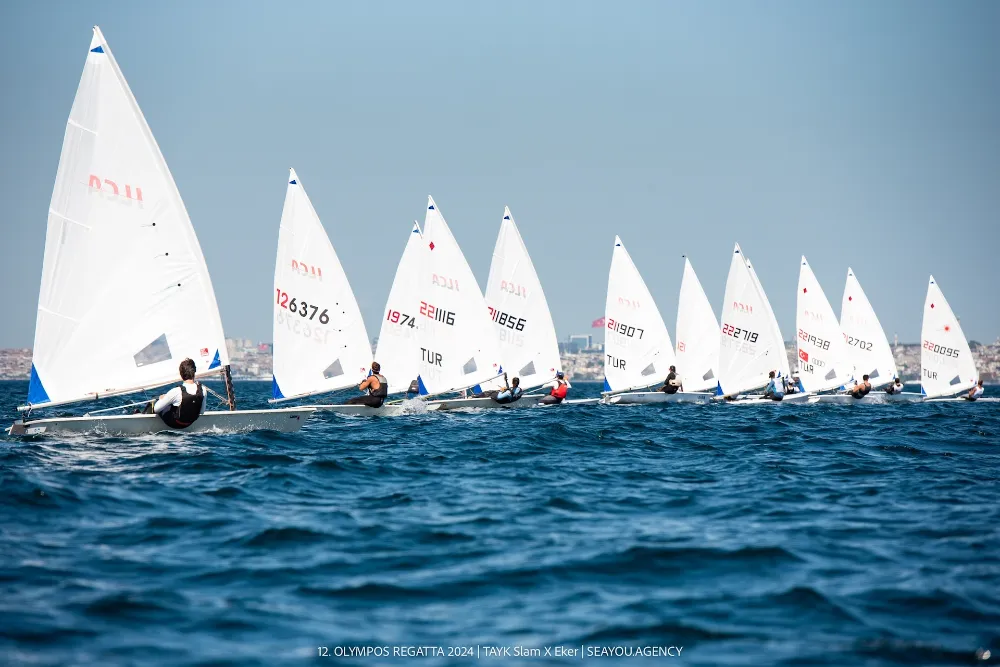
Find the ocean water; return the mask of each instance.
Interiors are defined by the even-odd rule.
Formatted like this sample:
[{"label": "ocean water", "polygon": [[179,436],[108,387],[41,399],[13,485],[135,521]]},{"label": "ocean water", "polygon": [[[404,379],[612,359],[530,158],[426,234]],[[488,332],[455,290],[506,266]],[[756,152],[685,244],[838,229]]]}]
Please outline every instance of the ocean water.
[{"label": "ocean water", "polygon": [[[991,664],[1000,652],[1000,404],[967,405],[574,407],[468,414],[418,414],[389,420],[314,416],[297,435],[162,436],[132,441],[116,438],[0,440],[0,662],[8,664],[277,665],[322,661],[350,664],[635,664],[625,650],[682,647],[681,658],[639,658],[642,664],[745,665],[792,664]],[[0,409],[6,426],[26,391],[26,382],[0,383]],[[242,407],[263,406],[270,385],[237,382]],[[576,384],[573,395],[597,395],[600,385]],[[420,645],[430,657],[392,657]],[[577,651],[576,657],[555,657],[556,646]]]}]

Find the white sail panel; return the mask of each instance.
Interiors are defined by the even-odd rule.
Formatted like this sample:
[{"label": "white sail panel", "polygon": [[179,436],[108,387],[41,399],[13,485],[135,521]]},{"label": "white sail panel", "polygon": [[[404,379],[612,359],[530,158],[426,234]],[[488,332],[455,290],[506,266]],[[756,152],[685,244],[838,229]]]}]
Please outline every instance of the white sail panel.
[{"label": "white sail panel", "polygon": [[67,125],[49,211],[35,334],[29,404],[73,402],[177,382],[179,361],[190,356],[201,374],[229,363],[222,326],[213,288],[194,229],[162,154],[101,32],[96,28]]},{"label": "white sail panel", "polygon": [[280,225],[274,280],[273,309],[273,368],[272,399],[286,399],[342,389],[360,383],[366,375],[372,357],[366,330],[357,302],[335,250],[295,170],[290,170]]},{"label": "white sail panel", "polygon": [[721,326],[719,372],[720,393],[730,396],[763,387],[767,384],[770,370],[779,371],[786,376],[788,372],[788,363],[782,339],[772,312],[752,268],[737,243],[732,257],[721,315]]},{"label": "white sail panel", "polygon": [[380,364],[383,376],[387,379],[390,393],[406,392],[412,382],[417,380],[421,355],[419,332],[421,323],[418,319],[420,292],[418,277],[422,266],[423,243],[419,225],[414,222],[401,258],[397,268],[382,320],[375,358]]},{"label": "white sail panel", "polygon": [[868,298],[851,268],[848,268],[847,279],[843,296],[840,323],[845,339],[849,359],[854,368],[853,374],[856,379],[868,374],[873,388],[877,388],[894,381],[898,372],[888,340]]},{"label": "white sail panel", "polygon": [[781,346],[783,351],[778,360],[778,365],[775,370],[780,371],[781,375],[787,377],[791,374],[788,356],[784,351],[784,340],[779,327],[777,320],[767,296],[749,258],[744,256],[744,258],[753,280],[763,302],[767,315],[767,321],[773,340],[781,341]]},{"label": "white sail panel", "polygon": [[800,381],[805,391],[814,393],[842,387],[852,381],[853,365],[849,359],[843,333],[827,298],[804,255],[801,260],[798,285],[796,319],[797,367]]},{"label": "white sail panel", "polygon": [[620,238],[616,236],[609,276],[605,315],[605,392],[622,392],[651,386],[664,380],[674,362],[673,346],[665,323],[649,291]]},{"label": "white sail panel", "polygon": [[421,394],[438,394],[467,388],[497,377],[501,370],[499,342],[482,293],[462,252],[433,199],[429,197],[423,231],[422,266],[418,276],[419,298],[416,305],[420,340],[419,387]]},{"label": "white sail panel", "polygon": [[715,389],[718,383],[719,351],[719,324],[706,294],[689,260],[686,257],[678,304],[676,328],[676,365],[685,391],[694,392]]},{"label": "white sail panel", "polygon": [[553,379],[561,367],[557,338],[551,315],[539,279],[510,210],[506,207],[494,251],[485,296],[494,327],[499,337],[501,359],[504,369],[511,378],[515,376],[520,377],[520,386],[524,390],[539,386]]},{"label": "white sail panel", "polygon": [[930,276],[923,314],[921,340],[921,392],[929,398],[956,394],[970,389],[978,381],[978,374],[968,342],[959,323],[934,277]]}]

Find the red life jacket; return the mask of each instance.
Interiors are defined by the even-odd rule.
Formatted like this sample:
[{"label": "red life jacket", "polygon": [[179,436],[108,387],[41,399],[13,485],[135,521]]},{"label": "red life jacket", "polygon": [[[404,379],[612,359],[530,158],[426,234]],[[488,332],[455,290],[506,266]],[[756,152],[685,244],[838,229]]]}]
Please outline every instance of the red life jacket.
[{"label": "red life jacket", "polygon": [[550,395],[557,398],[563,399],[566,397],[568,389],[566,382],[560,382],[557,386],[552,389]]}]

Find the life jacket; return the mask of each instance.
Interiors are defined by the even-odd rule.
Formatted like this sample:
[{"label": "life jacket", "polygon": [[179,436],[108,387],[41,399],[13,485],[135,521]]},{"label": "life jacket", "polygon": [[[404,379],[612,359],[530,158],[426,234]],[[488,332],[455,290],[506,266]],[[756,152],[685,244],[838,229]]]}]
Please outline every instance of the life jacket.
[{"label": "life jacket", "polygon": [[552,396],[560,399],[564,399],[566,397],[568,389],[567,384],[563,381],[559,381],[556,387],[553,388],[550,394]]},{"label": "life jacket", "polygon": [[163,415],[164,421],[174,428],[184,428],[191,425],[200,417],[204,399],[202,385],[199,381],[196,393],[191,394],[182,387],[181,392],[182,399],[180,406],[173,406]]},{"label": "life jacket", "polygon": [[379,388],[377,389],[367,388],[370,396],[385,399],[388,395],[388,384],[386,378],[382,375],[377,373],[373,375],[379,381]]},{"label": "life jacket", "polygon": [[518,387],[513,387],[510,389],[511,397],[512,401],[518,400],[522,394],[522,390],[519,385]]}]

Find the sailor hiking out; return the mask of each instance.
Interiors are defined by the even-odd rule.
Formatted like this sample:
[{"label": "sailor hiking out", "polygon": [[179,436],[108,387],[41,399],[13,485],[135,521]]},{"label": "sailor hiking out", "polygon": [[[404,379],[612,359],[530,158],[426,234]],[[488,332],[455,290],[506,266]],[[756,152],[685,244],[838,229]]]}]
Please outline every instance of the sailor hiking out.
[{"label": "sailor hiking out", "polygon": [[169,427],[181,429],[189,426],[197,420],[204,410],[204,394],[201,382],[195,382],[196,366],[193,360],[186,358],[179,364],[179,373],[183,382],[180,386],[175,387],[161,396],[147,408],[147,412],[152,412],[158,415]]},{"label": "sailor hiking out", "polygon": [[373,408],[381,408],[388,395],[388,383],[385,377],[380,373],[381,369],[378,362],[373,361],[371,365],[371,373],[358,387],[359,391],[368,391],[367,395],[355,397],[346,401],[346,405],[364,405]]}]

